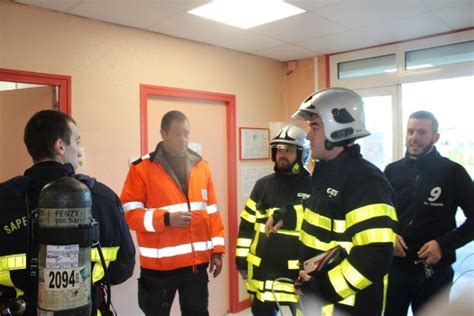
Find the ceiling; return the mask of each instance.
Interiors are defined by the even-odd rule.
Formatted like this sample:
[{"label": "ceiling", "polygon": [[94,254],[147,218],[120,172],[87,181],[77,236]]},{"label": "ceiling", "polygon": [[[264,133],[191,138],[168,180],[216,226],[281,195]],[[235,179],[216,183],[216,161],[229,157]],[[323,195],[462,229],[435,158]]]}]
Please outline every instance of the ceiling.
[{"label": "ceiling", "polygon": [[266,57],[281,61],[294,60],[374,46],[473,27],[474,23],[474,0],[285,0],[307,11],[305,13],[263,25],[247,30],[243,30],[189,14],[186,12],[211,0],[11,0],[14,2],[41,7],[70,14],[159,33]]}]

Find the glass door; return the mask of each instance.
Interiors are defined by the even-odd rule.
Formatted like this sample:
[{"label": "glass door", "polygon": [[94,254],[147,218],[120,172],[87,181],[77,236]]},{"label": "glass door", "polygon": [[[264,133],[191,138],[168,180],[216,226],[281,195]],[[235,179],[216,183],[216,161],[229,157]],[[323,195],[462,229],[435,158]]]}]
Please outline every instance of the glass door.
[{"label": "glass door", "polygon": [[398,99],[397,86],[389,86],[385,87],[362,89],[356,90],[363,98],[365,105],[365,122],[367,130],[372,134],[369,136],[356,141],[360,144],[363,156],[374,164],[383,171],[386,165],[395,160],[400,158],[402,154],[399,149],[399,142],[395,140],[400,139],[401,132],[397,123],[400,116],[400,112],[397,105]]}]

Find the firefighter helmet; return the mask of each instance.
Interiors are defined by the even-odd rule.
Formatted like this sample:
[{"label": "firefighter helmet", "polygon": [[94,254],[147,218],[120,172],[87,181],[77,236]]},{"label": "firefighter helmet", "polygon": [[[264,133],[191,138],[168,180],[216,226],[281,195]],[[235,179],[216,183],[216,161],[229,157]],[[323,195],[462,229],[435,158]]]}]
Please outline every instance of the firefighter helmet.
[{"label": "firefighter helmet", "polygon": [[360,95],[353,91],[345,88],[334,87],[318,91],[312,94],[303,101],[299,108],[291,117],[294,118],[309,121],[316,115],[320,117],[324,125],[324,131],[327,141],[334,146],[341,146],[349,143],[359,138],[369,136],[370,132],[365,129],[364,103]]},{"label": "firefighter helmet", "polygon": [[298,155],[296,163],[301,167],[305,166],[308,160],[310,152],[305,132],[300,128],[294,125],[291,124],[284,126],[272,140],[270,143],[272,150],[272,161],[276,161],[276,156],[277,148],[281,146],[285,146],[292,145],[296,147]]}]

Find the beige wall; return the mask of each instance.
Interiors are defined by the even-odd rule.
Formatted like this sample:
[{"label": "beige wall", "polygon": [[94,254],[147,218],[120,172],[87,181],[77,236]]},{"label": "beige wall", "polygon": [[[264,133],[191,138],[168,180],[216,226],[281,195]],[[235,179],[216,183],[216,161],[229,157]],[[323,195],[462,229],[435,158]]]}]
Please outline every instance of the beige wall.
[{"label": "beige wall", "polygon": [[24,89],[0,91],[0,183],[10,178],[21,174],[33,163],[23,142],[23,138],[24,126],[27,120],[36,112],[42,109],[52,109],[54,104],[54,100],[53,87],[44,87],[32,88]]},{"label": "beige wall", "polygon": [[1,33],[0,68],[5,68],[68,75],[72,76],[72,114],[78,124],[86,154],[84,170],[111,186],[116,192],[120,192],[128,166],[128,157],[139,155],[139,84],[150,84],[233,94],[237,96],[237,126],[267,126],[269,121],[281,121],[285,119],[283,66],[280,62],[238,52],[156,34],[20,5],[0,2],[0,27]]}]

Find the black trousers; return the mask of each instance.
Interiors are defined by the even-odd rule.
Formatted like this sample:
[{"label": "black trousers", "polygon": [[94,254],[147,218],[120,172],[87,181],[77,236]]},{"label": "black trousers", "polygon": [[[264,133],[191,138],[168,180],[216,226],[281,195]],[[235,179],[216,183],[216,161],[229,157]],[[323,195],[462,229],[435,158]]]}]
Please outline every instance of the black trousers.
[{"label": "black trousers", "polygon": [[417,315],[421,308],[436,296],[436,303],[441,305],[449,303],[449,290],[453,280],[454,272],[451,266],[433,266],[434,274],[429,278],[427,278],[422,264],[417,264],[406,262],[398,263],[393,261],[389,275],[386,305],[384,316],[406,316],[410,305],[411,304],[414,315]]},{"label": "black trousers", "polygon": [[138,281],[138,296],[139,306],[144,313],[148,316],[168,316],[176,293],[178,290],[181,313],[184,316],[208,316],[208,275],[206,270],[206,266],[200,267],[194,273],[191,268],[180,269],[170,272],[154,271],[142,268],[140,277]]}]

